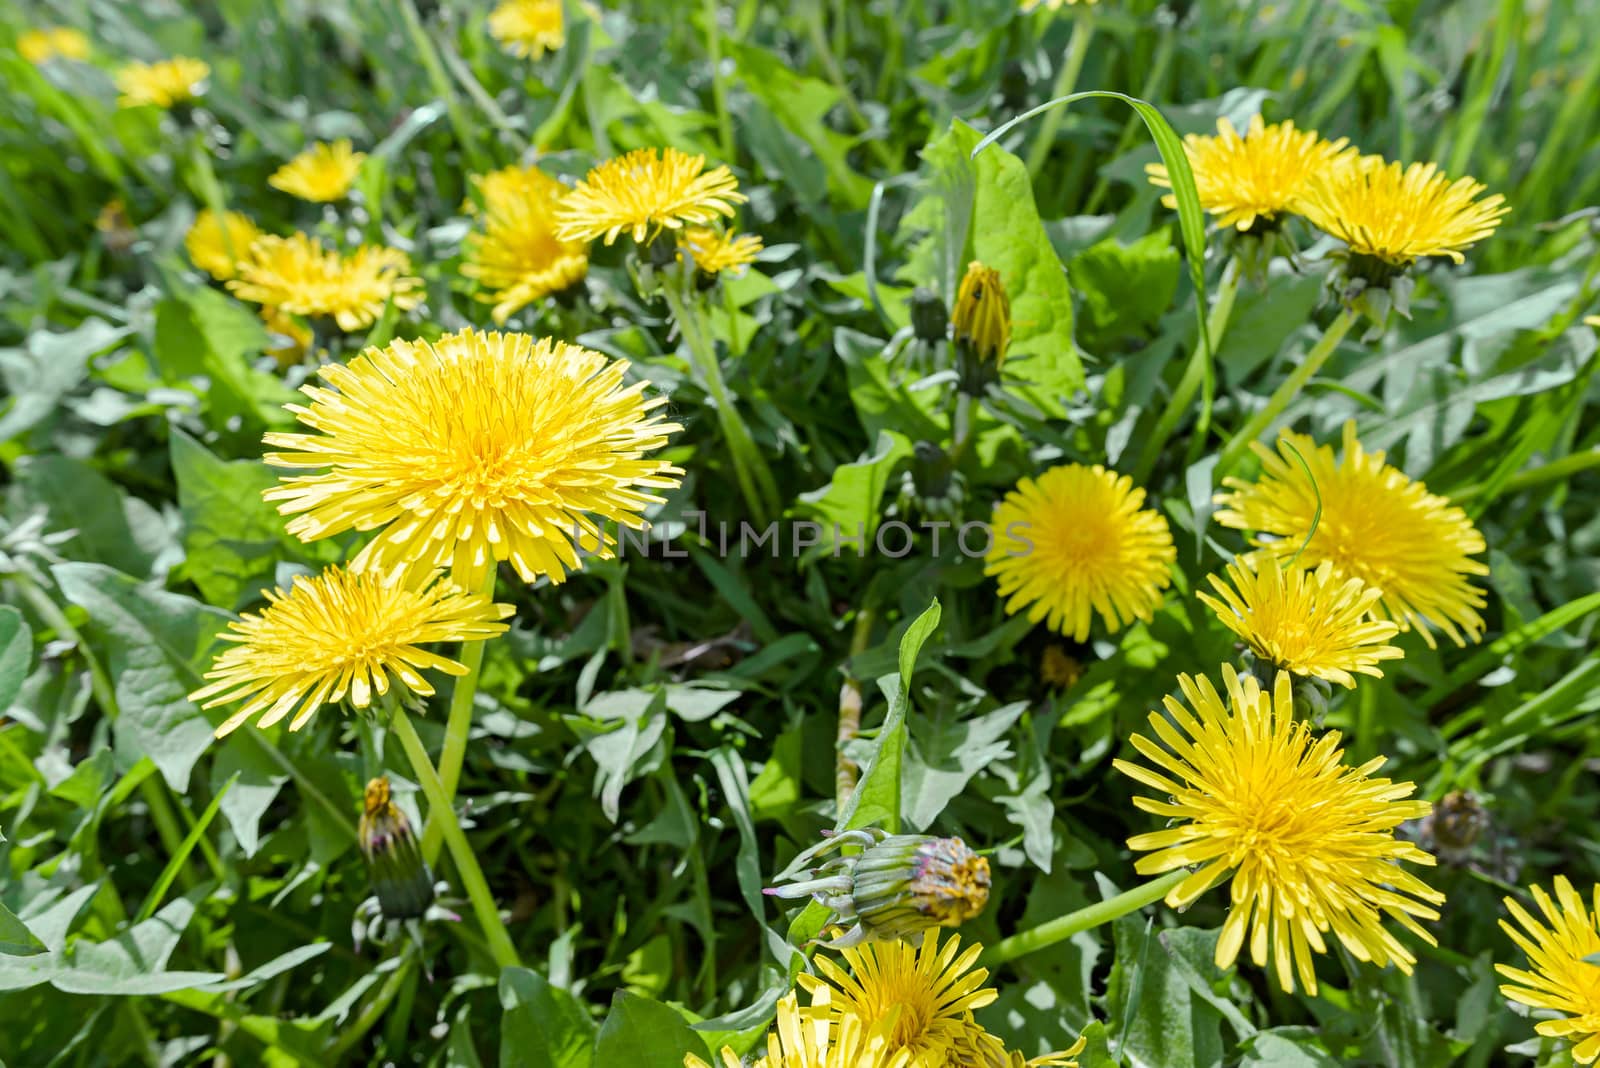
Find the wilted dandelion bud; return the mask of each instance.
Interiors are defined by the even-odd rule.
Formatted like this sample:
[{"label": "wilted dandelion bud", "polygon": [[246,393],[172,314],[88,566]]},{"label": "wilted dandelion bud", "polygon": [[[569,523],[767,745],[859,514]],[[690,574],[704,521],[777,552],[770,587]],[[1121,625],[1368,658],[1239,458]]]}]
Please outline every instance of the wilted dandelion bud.
[{"label": "wilted dandelion bud", "polygon": [[1040,678],[1049,687],[1062,690],[1069,689],[1081,679],[1085,671],[1083,664],[1069,653],[1059,644],[1050,644],[1043,650],[1040,662]]},{"label": "wilted dandelion bud", "polygon": [[[989,861],[973,852],[960,838],[917,835],[890,835],[878,828],[840,833],[803,852],[778,879],[795,879],[787,885],[764,889],[763,894],[789,899],[810,897],[828,907],[840,922],[856,921],[844,935],[830,943],[831,948],[846,948],[866,941],[896,939],[936,926],[954,927],[982,912],[990,891]],[[859,846],[863,851],[853,856],[837,856],[815,866],[808,866],[822,855],[848,846]]]},{"label": "wilted dandelion bud", "polygon": [[1441,799],[1421,822],[1419,837],[1424,847],[1446,864],[1461,864],[1469,860],[1474,847],[1491,825],[1489,813],[1477,796],[1467,791],[1452,791]]},{"label": "wilted dandelion bud", "polygon": [[943,301],[937,293],[930,289],[919,286],[914,291],[909,302],[911,324],[916,338],[921,341],[932,343],[944,340],[947,336],[949,327],[949,313]]},{"label": "wilted dandelion bud", "polygon": [[958,370],[962,390],[976,394],[997,378],[1011,338],[1011,318],[1009,301],[999,272],[978,261],[971,261],[960,285],[951,321],[958,359]]},{"label": "wilted dandelion bud", "polygon": [[368,864],[373,890],[385,920],[401,920],[422,917],[434,899],[433,880],[407,817],[392,801],[389,779],[378,777],[369,781],[365,789],[364,810],[358,826],[359,846]]}]

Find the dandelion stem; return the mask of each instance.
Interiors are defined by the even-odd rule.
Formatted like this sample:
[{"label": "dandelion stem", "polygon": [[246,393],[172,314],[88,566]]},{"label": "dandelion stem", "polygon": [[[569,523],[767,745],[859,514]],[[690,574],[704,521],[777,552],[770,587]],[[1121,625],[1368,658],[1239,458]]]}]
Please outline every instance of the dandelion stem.
[{"label": "dandelion stem", "polygon": [[1240,431],[1236,433],[1223,451],[1215,473],[1219,478],[1236,466],[1254,440],[1273,423],[1299,394],[1308,381],[1317,373],[1356,322],[1356,315],[1348,309],[1344,309],[1294,371],[1273,394],[1264,408],[1253,416]]},{"label": "dandelion stem", "polygon": [[[1093,18],[1086,7],[1079,10],[1065,56],[1048,99],[1055,100],[1072,94],[1085,61],[1094,30]],[[1027,165],[1030,177],[1037,177],[1046,160],[1065,115],[1065,108],[1057,107],[1045,113],[1037,136],[1029,151]]]},{"label": "dandelion stem", "polygon": [[725,163],[733,164],[737,150],[727,100],[726,78],[723,69],[721,50],[721,32],[718,20],[718,6],[714,0],[703,0],[703,14],[712,78],[712,92],[718,127],[720,156]]},{"label": "dandelion stem", "polygon": [[[444,743],[440,754],[439,775],[447,801],[453,804],[459,781],[471,728],[473,707],[485,651],[485,640],[463,642],[459,660],[467,670],[457,681],[452,692],[447,718]],[[439,817],[431,812],[424,828],[422,847],[424,859],[431,865],[436,861],[441,843],[442,826]],[[492,600],[497,570],[491,566],[480,592]]]},{"label": "dandelion stem", "polygon": [[429,804],[429,826],[439,825],[479,924],[484,932],[490,953],[500,968],[520,966],[520,960],[490,892],[480,865],[457,820],[452,802],[405,710],[397,704],[393,711],[391,725],[407,755]]},{"label": "dandelion stem", "polygon": [[979,960],[982,965],[993,967],[1056,944],[1076,934],[1105,924],[1158,901],[1191,873],[1185,869],[1179,869],[1113,897],[1045,922],[1031,929],[1017,933],[989,947]]},{"label": "dandelion stem", "polygon": [[736,477],[743,495],[757,522],[764,525],[778,512],[781,498],[772,474],[758,450],[727,388],[715,350],[696,299],[684,293],[690,283],[688,278],[668,276],[662,288],[675,322],[687,345],[693,366],[703,380],[712,402],[734,463]]},{"label": "dandelion stem", "polygon": [[[1148,478],[1160,456],[1162,450],[1183,417],[1206,376],[1206,358],[1205,343],[1197,341],[1196,347],[1166,407],[1145,443],[1133,476],[1136,484],[1143,484]],[[1242,272],[1237,259],[1231,259],[1225,269],[1213,304],[1208,314],[1206,331],[1214,359],[1232,314]],[[1199,432],[1203,435],[1208,428],[1208,412],[1203,412]]]}]

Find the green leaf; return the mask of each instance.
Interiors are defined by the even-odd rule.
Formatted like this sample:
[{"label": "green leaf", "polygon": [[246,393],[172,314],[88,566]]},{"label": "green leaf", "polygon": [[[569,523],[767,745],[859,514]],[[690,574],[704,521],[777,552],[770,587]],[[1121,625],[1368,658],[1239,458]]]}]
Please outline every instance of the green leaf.
[{"label": "green leaf", "polygon": [[8,909],[4,904],[0,902],[0,955],[9,956],[26,956],[44,952],[46,947],[19,918]]},{"label": "green leaf", "polygon": [[277,476],[262,462],[249,460],[223,461],[183,431],[174,429],[170,441],[170,458],[177,485],[178,504],[183,520],[183,542],[186,553],[182,574],[194,581],[208,603],[233,607],[256,599],[271,582],[278,559],[303,557],[299,541],[286,534],[283,517],[262,497],[262,491],[277,484]]},{"label": "green leaf", "polygon": [[238,731],[218,744],[218,751],[211,768],[211,789],[216,792],[222,784],[231,780],[236,783],[222,800],[221,809],[245,857],[253,856],[260,845],[260,820],[290,777],[269,755],[259,737],[247,731]]},{"label": "green leaf", "polygon": [[0,956],[0,991],[26,989],[46,982],[66,993],[131,996],[157,994],[207,985],[225,978],[221,973],[166,970],[166,965],[195,912],[195,905],[185,897],[170,902],[159,913],[108,941],[96,942],[81,938],[58,951],[22,957]]},{"label": "green leaf", "polygon": [[32,660],[32,632],[19,611],[10,605],[0,605],[0,713],[7,709],[15,699],[28,675]]},{"label": "green leaf", "polygon": [[76,532],[56,549],[63,556],[107,565],[125,573],[142,578],[150,575],[166,532],[159,514],[142,501],[129,497],[96,470],[76,460],[57,454],[25,455],[16,462],[16,505],[25,511],[41,507],[47,512],[46,524],[50,530]]},{"label": "green leaf", "polygon": [[599,1032],[594,1055],[595,1064],[631,1068],[683,1068],[685,1054],[692,1053],[703,1059],[710,1059],[704,1042],[677,1011],[668,1006],[626,991],[618,991],[613,998],[611,1009]]},{"label": "green leaf", "polygon": [[1127,245],[1114,238],[1102,241],[1081,252],[1071,263],[1070,274],[1083,303],[1079,324],[1080,335],[1091,350],[1107,347],[1128,338],[1143,338],[1157,326],[1176,293],[1181,267],[1180,256],[1172,246],[1165,227]]},{"label": "green leaf", "polygon": [[[867,554],[877,531],[882,496],[895,466],[912,452],[912,443],[904,435],[883,429],[879,433],[873,451],[859,460],[836,467],[828,485],[799,495],[796,508],[800,513],[813,517],[822,524],[821,543],[809,552],[813,556],[850,553]],[[854,547],[859,536],[861,548]]]},{"label": "green leaf", "polygon": [[[1307,1027],[1282,1027],[1258,1032],[1244,1045],[1245,1055],[1239,1068],[1338,1068],[1341,1062],[1330,1055],[1320,1044],[1315,1030]],[[1493,1019],[1493,1013],[1485,1012],[1482,1018]]]},{"label": "green leaf", "polygon": [[53,566],[52,572],[66,597],[89,613],[91,635],[99,637],[115,687],[120,714],[114,728],[119,763],[128,766],[148,755],[175,792],[186,792],[193,764],[212,742],[213,723],[185,696],[202,683],[201,670],[215,637],[229,621],[225,613],[97,564],[70,563]]},{"label": "green leaf", "polygon": [[566,990],[553,986],[540,974],[525,968],[507,968],[500,973],[498,989],[502,1010],[502,1042],[499,1064],[504,1068],[588,1068],[594,1060],[596,1029],[580,1002]]},{"label": "green leaf", "polygon": [[1149,1068],[1205,1068],[1222,1063],[1221,1016],[1208,1001],[1194,995],[1190,982],[1151,923],[1137,916],[1125,916],[1114,922],[1116,960],[1108,986],[1107,1001],[1113,1010],[1108,1029],[1123,1036],[1116,1046],[1133,1065]]},{"label": "green leaf", "polygon": [[73,330],[63,333],[36,331],[28,336],[23,347],[0,349],[0,377],[9,401],[0,411],[0,442],[7,441],[40,424],[57,412],[61,401],[87,376],[92,359],[124,339],[131,331],[126,327],[114,327],[99,318],[88,318]]},{"label": "green leaf", "polygon": [[860,779],[835,828],[839,831],[877,826],[897,834],[901,825],[903,757],[907,742],[907,718],[911,682],[917,657],[924,643],[937,627],[941,616],[940,603],[936,598],[923,613],[909,625],[899,641],[898,674],[879,679],[878,684],[890,704],[871,756],[866,762]]},{"label": "green leaf", "polygon": [[949,802],[963,791],[972,777],[989,765],[1010,755],[1012,751],[1006,736],[1027,708],[1026,704],[1018,702],[969,719],[940,715],[912,731],[903,776],[906,791],[904,815],[911,828],[920,832],[931,826]]}]

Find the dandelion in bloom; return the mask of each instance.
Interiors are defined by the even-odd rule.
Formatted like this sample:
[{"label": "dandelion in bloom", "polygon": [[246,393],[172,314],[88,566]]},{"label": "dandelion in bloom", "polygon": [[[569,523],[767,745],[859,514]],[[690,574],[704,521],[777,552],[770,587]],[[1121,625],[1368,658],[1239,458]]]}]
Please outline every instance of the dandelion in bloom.
[{"label": "dandelion in bloom", "polygon": [[[1295,211],[1313,176],[1354,155],[1345,138],[1330,142],[1319,137],[1315,131],[1299,131],[1292,122],[1267,125],[1259,114],[1252,117],[1243,137],[1226,117],[1219,118],[1216,136],[1187,135],[1183,144],[1203,209],[1217,217],[1218,225],[1244,231],[1276,225],[1281,215]],[[1153,184],[1163,188],[1173,187],[1165,164],[1149,164],[1145,170]],[[1166,208],[1177,208],[1174,195],[1162,198]]]},{"label": "dandelion in bloom", "polygon": [[294,317],[275,307],[263,306],[260,310],[261,321],[272,339],[265,352],[272,356],[280,367],[288,367],[301,361],[314,344],[314,334],[310,329]]},{"label": "dandelion in bloom", "polygon": [[1582,321],[1587,325],[1600,328],[1600,315],[1588,316]]},{"label": "dandelion in bloom", "polygon": [[1025,611],[1032,622],[1044,621],[1054,631],[1082,642],[1089,636],[1092,614],[1098,614],[1112,633],[1136,619],[1150,621],[1167,585],[1176,553],[1167,521],[1157,512],[1141,508],[1146,494],[1128,479],[1100,467],[1069,464],[1050,469],[1035,479],[1025,478],[997,505],[993,520],[995,539],[986,558],[985,573],[998,578],[998,591],[1009,614]]},{"label": "dandelion in bloom", "polygon": [[188,102],[202,95],[211,69],[205,62],[187,57],[177,57],[149,64],[136,62],[125,64],[115,73],[115,83],[120,92],[119,105],[124,108],[151,105],[164,109]]},{"label": "dandelion in bloom", "polygon": [[726,165],[705,171],[705,156],[693,156],[674,148],[636,150],[598,165],[564,198],[558,213],[558,235],[564,240],[593,240],[603,237],[607,246],[625,232],[641,244],[664,229],[678,230],[687,224],[705,225],[734,214],[733,205],[748,199],[737,190],[737,181]]},{"label": "dandelion in bloom", "polygon": [[1499,193],[1479,200],[1486,187],[1468,176],[1452,181],[1434,164],[1415,163],[1405,168],[1376,156],[1366,156],[1321,169],[1307,185],[1297,210],[1320,229],[1345,243],[1354,256],[1370,260],[1387,270],[1402,269],[1423,256],[1446,256],[1458,264],[1464,261],[1462,251],[1491,235],[1510,209]]},{"label": "dandelion in bloom", "polygon": [[[764,1055],[754,1062],[758,1068],[918,1068],[907,1051],[892,1051],[884,1034],[871,1032],[858,1017],[837,1015],[831,1011],[831,991],[824,986],[812,994],[810,1007],[800,1007],[795,993],[791,992],[779,1000],[774,1028],[766,1038]],[[694,1054],[685,1054],[684,1068],[743,1068],[744,1063],[731,1047],[723,1046],[715,1066]]]},{"label": "dandelion in bloom", "polygon": [[1500,925],[1527,957],[1527,970],[1497,963],[1496,970],[1510,982],[1500,987],[1501,995],[1528,1007],[1560,1014],[1559,1018],[1541,1020],[1534,1028],[1539,1035],[1568,1039],[1574,1044],[1570,1054],[1578,1064],[1592,1064],[1600,1057],[1600,966],[1593,962],[1600,951],[1600,886],[1594,887],[1592,908],[1563,875],[1554,879],[1554,898],[1539,886],[1531,891],[1544,922],[1529,913],[1515,898],[1507,897],[1503,901],[1518,927],[1501,919]]},{"label": "dandelion in bloom", "polygon": [[1263,473],[1254,484],[1231,476],[1223,480],[1229,492],[1217,496],[1216,520],[1226,526],[1257,532],[1254,543],[1282,561],[1302,551],[1300,562],[1312,568],[1331,561],[1336,575],[1356,578],[1382,593],[1371,609],[1378,618],[1392,620],[1403,630],[1417,629],[1431,648],[1435,643],[1430,628],[1438,627],[1460,646],[1478,638],[1485,627],[1478,611],[1485,603],[1484,593],[1470,584],[1469,576],[1489,574],[1487,566],[1471,557],[1486,550],[1484,539],[1461,509],[1384,463],[1385,453],[1364,451],[1351,420],[1343,428],[1343,458],[1336,460],[1332,446],[1317,447],[1310,437],[1283,430],[1276,455],[1258,442],[1251,445],[1263,461]]},{"label": "dandelion in bloom", "polygon": [[227,211],[219,214],[206,208],[198,213],[185,238],[185,248],[193,264],[221,282],[236,277],[239,263],[247,257],[260,232],[251,219],[239,212]]},{"label": "dandelion in bloom", "polygon": [[404,252],[385,246],[364,245],[348,256],[323,247],[320,240],[299,232],[287,238],[264,234],[253,246],[252,255],[238,265],[238,276],[226,284],[239,298],[300,316],[332,318],[341,331],[352,332],[371,327],[390,302],[402,312],[415,308],[422,300],[422,280],[410,275],[411,264]]},{"label": "dandelion in bloom", "polygon": [[292,158],[268,178],[268,185],[305,201],[320,203],[337,201],[346,196],[358,175],[366,154],[353,151],[350,139],[342,139],[332,143],[316,143]]},{"label": "dandelion in bloom", "polygon": [[467,592],[426,572],[383,574],[334,566],[314,577],[295,577],[289,592],[279,588],[267,594],[268,606],[258,613],[244,613],[220,638],[235,644],[217,656],[204,678],[213,681],[188,695],[205,709],[241,701],[245,704],[216,730],[219,738],[259,715],[258,727],[267,728],[292,715],[289,730],[299,730],[322,707],[348,700],[354,708],[366,708],[398,683],[405,692],[426,698],[435,692],[423,671],[460,675],[467,670],[459,663],[421,648],[427,644],[483,640],[504,631],[513,606],[493,603],[487,595]]},{"label": "dandelion in bloom", "polygon": [[17,39],[17,52],[29,63],[35,66],[41,66],[53,59],[84,60],[90,56],[90,43],[86,35],[76,29],[64,27],[54,27],[31,30],[20,34]]},{"label": "dandelion in bloom", "polygon": [[509,167],[474,179],[483,201],[483,229],[469,234],[465,241],[462,274],[478,282],[486,291],[479,299],[493,303],[492,315],[496,324],[503,324],[512,314],[536,300],[565,289],[582,279],[588,270],[588,244],[583,241],[565,241],[556,236],[555,210],[566,188],[534,167]]},{"label": "dandelion in bloom", "polygon": [[559,50],[565,42],[562,4],[560,0],[503,0],[490,13],[487,24],[491,36],[510,54],[524,58],[540,59],[546,51]]},{"label": "dandelion in bloom", "polygon": [[842,951],[846,968],[822,954],[814,960],[820,975],[799,974],[796,981],[815,997],[826,993],[833,1017],[840,1022],[855,1019],[871,1034],[886,1036],[891,1054],[909,1054],[913,1065],[955,1065],[1012,1068],[1073,1065],[1068,1058],[1083,1048],[1082,1039],[1071,1048],[1030,1060],[1007,1050],[1003,1042],[976,1023],[973,1012],[997,1000],[999,991],[984,985],[988,971],[974,966],[984,947],[975,943],[962,954],[959,936],[951,935],[941,945],[937,931],[929,929],[917,943],[895,940],[875,942]]},{"label": "dandelion in bloom", "polygon": [[1294,717],[1291,675],[1279,672],[1271,694],[1224,664],[1225,699],[1206,678],[1178,677],[1184,700],[1165,699],[1166,716],[1153,712],[1148,721],[1157,742],[1135,733],[1130,743],[1154,768],[1118,759],[1114,766],[1161,796],[1134,798],[1135,806],[1166,821],[1164,829],[1128,839],[1130,849],[1155,852],[1135,864],[1140,874],[1157,875],[1183,868],[1194,869],[1164,899],[1171,908],[1184,909],[1222,880],[1231,879],[1231,906],[1216,948],[1215,963],[1230,968],[1246,944],[1257,967],[1272,964],[1280,988],[1293,993],[1296,975],[1308,994],[1317,992],[1312,954],[1328,952],[1324,936],[1330,933],[1357,959],[1410,972],[1416,959],[1381,923],[1387,915],[1431,945],[1436,940],[1418,921],[1436,919],[1443,897],[1400,866],[1401,862],[1432,866],[1434,859],[1414,844],[1394,837],[1399,824],[1428,815],[1428,802],[1403,800],[1415,792],[1415,784],[1369,777],[1385,762],[1381,757],[1355,768],[1342,764],[1337,731],[1319,737]]},{"label": "dandelion in bloom", "polygon": [[1355,688],[1353,672],[1381,678],[1378,661],[1402,657],[1402,650],[1386,644],[1400,629],[1391,621],[1369,619],[1369,613],[1382,591],[1365,585],[1360,579],[1336,574],[1330,560],[1311,571],[1292,566],[1286,572],[1276,557],[1252,553],[1226,566],[1227,582],[1213,574],[1207,577],[1217,596],[1201,592],[1196,595],[1261,659],[1281,670]]},{"label": "dandelion in bloom", "polygon": [[429,342],[396,340],[383,349],[370,348],[347,365],[330,364],[318,372],[328,385],[301,387],[312,403],[289,407],[316,434],[268,433],[268,463],[297,472],[264,495],[291,518],[287,530],[307,542],[353,530],[378,532],[357,557],[357,565],[389,571],[412,563],[448,569],[464,588],[481,589],[497,561],[509,561],[526,582],[545,576],[558,583],[579,566],[578,547],[609,558],[614,542],[598,521],[643,528],[642,509],[663,500],[650,491],[678,486],[681,470],[646,454],[660,448],[678,427],[654,413],[667,398],[645,396],[645,383],[623,384],[629,364],[574,345],[522,335],[466,330]]},{"label": "dandelion in bloom", "polygon": [[681,231],[678,242],[678,260],[690,259],[698,270],[710,276],[726,271],[740,272],[755,260],[763,246],[760,236],[746,234],[724,233],[708,227],[692,226]]},{"label": "dandelion in bloom", "polygon": [[1021,5],[1022,10],[1031,12],[1040,9],[1052,11],[1058,11],[1067,6],[1075,6],[1081,2],[1087,6],[1096,4],[1099,0],[1023,0]]}]

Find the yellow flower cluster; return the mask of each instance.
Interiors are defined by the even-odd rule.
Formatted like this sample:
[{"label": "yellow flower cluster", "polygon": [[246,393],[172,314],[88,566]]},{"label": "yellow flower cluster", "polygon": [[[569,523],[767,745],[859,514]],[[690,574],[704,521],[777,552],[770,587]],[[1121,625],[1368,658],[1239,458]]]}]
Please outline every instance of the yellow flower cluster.
[{"label": "yellow flower cluster", "polygon": [[[1226,116],[1218,120],[1216,136],[1188,135],[1183,143],[1202,207],[1218,218],[1218,224],[1244,231],[1275,227],[1285,215],[1299,215],[1345,244],[1352,254],[1371,258],[1393,268],[1405,268],[1421,257],[1444,256],[1461,263],[1463,250],[1491,235],[1510,209],[1499,194],[1481,199],[1486,187],[1468,177],[1451,181],[1433,164],[1414,163],[1407,167],[1350,148],[1346,139],[1327,141],[1312,131],[1297,130],[1293,123],[1267,124],[1256,114],[1242,137]],[[1146,169],[1153,184],[1171,189],[1171,179],[1165,164],[1150,164]],[[1162,203],[1175,208],[1177,199],[1169,194]]]},{"label": "yellow flower cluster", "polygon": [[[1086,1045],[1082,1036],[1069,1048],[1028,1059],[977,1023],[973,1012],[996,1001],[999,991],[984,985],[989,971],[974,967],[984,947],[974,944],[961,953],[959,936],[951,935],[941,942],[937,931],[930,929],[915,943],[894,940],[874,942],[842,951],[843,965],[822,956],[815,961],[820,975],[802,974],[796,979],[811,999],[809,1007],[801,1007],[793,991],[779,1001],[775,1030],[766,1038],[765,1055],[756,1061],[758,1068],[932,1068],[955,1065],[988,1068],[1077,1068],[1073,1058]],[[739,1068],[741,1061],[729,1047],[719,1054],[723,1068]],[[713,1068],[691,1053],[684,1058],[685,1068]]]},{"label": "yellow flower cluster", "polygon": [[567,190],[557,181],[531,166],[505,168],[473,179],[483,203],[481,226],[465,239],[463,274],[483,287],[480,299],[493,304],[492,317],[500,325],[518,310],[547,295],[560,292],[582,280],[588,269],[588,243],[561,239],[556,232],[556,211]]}]

